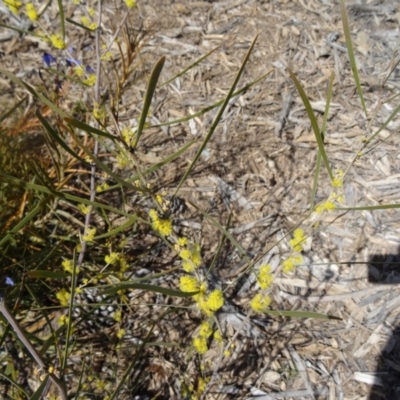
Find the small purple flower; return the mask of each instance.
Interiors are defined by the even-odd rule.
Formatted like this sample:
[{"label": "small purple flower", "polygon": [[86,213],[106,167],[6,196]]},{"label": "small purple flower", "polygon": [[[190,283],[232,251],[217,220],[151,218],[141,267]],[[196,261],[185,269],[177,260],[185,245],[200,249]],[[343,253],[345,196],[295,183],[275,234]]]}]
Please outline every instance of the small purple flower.
[{"label": "small purple flower", "polygon": [[45,64],[49,67],[51,66],[51,63],[56,63],[56,59],[50,54],[45,52],[42,58]]},{"label": "small purple flower", "polygon": [[89,65],[85,67],[85,73],[88,74],[93,74],[95,73],[94,69],[90,66]]},{"label": "small purple flower", "polygon": [[81,65],[83,63],[79,60],[77,60],[72,58],[68,58],[65,60],[68,67],[77,66]]},{"label": "small purple flower", "polygon": [[5,280],[5,283],[10,286],[14,286],[15,284],[13,280],[9,277],[7,276]]}]

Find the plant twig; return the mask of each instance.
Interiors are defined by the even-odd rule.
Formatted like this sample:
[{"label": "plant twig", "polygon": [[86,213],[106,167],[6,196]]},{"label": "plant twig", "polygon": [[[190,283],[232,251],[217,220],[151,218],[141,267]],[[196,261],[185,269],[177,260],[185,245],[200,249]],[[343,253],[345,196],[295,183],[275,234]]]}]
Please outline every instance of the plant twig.
[{"label": "plant twig", "polygon": [[[4,316],[8,322],[13,328],[19,339],[23,344],[35,360],[42,370],[48,371],[46,365],[38,351],[35,349],[26,335],[13,315],[8,309],[5,303],[3,296],[0,296],[0,311]],[[63,382],[52,373],[49,373],[49,377],[54,384],[59,388],[60,394],[62,400],[67,400],[67,396],[65,386]]]}]

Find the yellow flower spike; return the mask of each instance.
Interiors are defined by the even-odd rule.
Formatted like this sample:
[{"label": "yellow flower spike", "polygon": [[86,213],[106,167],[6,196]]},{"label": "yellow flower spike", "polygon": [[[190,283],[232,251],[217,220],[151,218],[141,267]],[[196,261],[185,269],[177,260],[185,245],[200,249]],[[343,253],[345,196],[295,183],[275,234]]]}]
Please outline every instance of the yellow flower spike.
[{"label": "yellow flower spike", "polygon": [[207,290],[207,286],[208,287],[206,282],[202,282],[200,285],[200,288],[199,289],[201,293],[205,294]]},{"label": "yellow flower spike", "polygon": [[112,265],[116,264],[119,259],[120,254],[116,252],[111,252],[111,254],[105,256],[105,262]]},{"label": "yellow flower spike", "polygon": [[132,0],[125,0],[125,4],[126,4],[128,8],[132,8],[136,7],[136,1]]},{"label": "yellow flower spike", "polygon": [[219,309],[223,306],[224,302],[223,294],[222,291],[217,289],[210,293],[210,295],[209,295],[206,303],[209,310],[213,312],[217,311]]},{"label": "yellow flower spike", "polygon": [[96,233],[96,228],[87,228],[86,233],[82,238],[83,241],[87,241],[88,242],[93,241],[94,238]]},{"label": "yellow flower spike", "polygon": [[299,228],[297,228],[293,233],[293,239],[290,240],[289,243],[292,249],[297,252],[301,252],[303,250],[303,246],[302,244],[306,239],[306,237],[303,229]]},{"label": "yellow flower spike", "polygon": [[67,306],[69,303],[70,294],[66,289],[62,289],[56,293],[56,297],[59,301],[62,306]]},{"label": "yellow flower spike", "polygon": [[32,3],[28,3],[27,5],[26,3],[26,13],[29,19],[34,22],[35,21],[38,19],[38,15],[34,6]]},{"label": "yellow flower spike", "polygon": [[194,264],[190,261],[183,261],[182,263],[182,267],[184,271],[190,273],[194,272],[195,268],[194,269]]},{"label": "yellow flower spike", "polygon": [[180,278],[180,290],[183,292],[197,292],[199,289],[199,283],[197,279],[193,276],[185,275]]},{"label": "yellow flower spike", "polygon": [[193,345],[196,350],[199,354],[204,354],[207,352],[208,348],[207,343],[207,339],[203,337],[197,337],[193,339]]},{"label": "yellow flower spike", "polygon": [[300,255],[294,255],[287,258],[287,259],[282,262],[283,270],[283,272],[287,273],[291,271],[297,266],[302,264],[303,262],[303,257]]},{"label": "yellow flower spike", "polygon": [[211,336],[213,331],[212,328],[212,326],[208,323],[210,322],[204,321],[200,326],[199,336],[202,337],[207,338]]},{"label": "yellow flower spike", "polygon": [[251,300],[250,305],[253,310],[257,312],[262,312],[266,310],[270,304],[271,303],[271,299],[268,295],[260,293],[257,293],[254,298]]},{"label": "yellow flower spike", "polygon": [[121,134],[123,139],[128,146],[133,147],[136,143],[136,134],[134,130],[130,128],[126,127],[122,130]]},{"label": "yellow flower spike", "polygon": [[121,329],[117,332],[116,336],[120,339],[126,334],[126,331],[123,329]]},{"label": "yellow flower spike", "polygon": [[61,315],[58,320],[58,324],[61,326],[66,325],[68,324],[69,320],[67,316],[68,315]]},{"label": "yellow flower spike", "polygon": [[216,331],[215,331],[213,336],[216,341],[219,342],[223,342],[223,338],[220,331],[218,330]]},{"label": "yellow flower spike", "polygon": [[168,219],[159,219],[158,223],[153,225],[156,229],[155,229],[159,234],[163,236],[167,236],[171,235],[172,231],[173,231],[172,226],[172,222]]},{"label": "yellow flower spike", "polygon": [[191,258],[191,253],[188,249],[185,249],[181,250],[179,254],[180,258],[181,258],[186,261],[190,260]]},{"label": "yellow flower spike", "polygon": [[82,204],[78,204],[78,208],[82,214],[87,215],[89,213],[90,207],[86,205]]},{"label": "yellow flower spike", "polygon": [[258,283],[261,289],[267,289],[271,285],[273,278],[272,274],[271,273],[271,269],[272,269],[270,265],[262,265],[259,270],[258,279],[257,277]]},{"label": "yellow flower spike", "polygon": [[57,49],[65,49],[66,45],[63,39],[60,34],[54,34],[50,36],[50,38],[51,44]]},{"label": "yellow flower spike", "polygon": [[96,83],[96,75],[94,74],[89,74],[87,78],[83,80],[83,83],[88,86],[91,87],[95,85]]},{"label": "yellow flower spike", "polygon": [[9,8],[12,13],[17,14],[18,14],[20,7],[21,9],[22,4],[20,1],[14,0],[4,0],[4,2],[8,8]]},{"label": "yellow flower spike", "polygon": [[182,238],[178,238],[178,245],[182,247],[187,245],[188,243],[188,239],[185,237],[180,237]]}]

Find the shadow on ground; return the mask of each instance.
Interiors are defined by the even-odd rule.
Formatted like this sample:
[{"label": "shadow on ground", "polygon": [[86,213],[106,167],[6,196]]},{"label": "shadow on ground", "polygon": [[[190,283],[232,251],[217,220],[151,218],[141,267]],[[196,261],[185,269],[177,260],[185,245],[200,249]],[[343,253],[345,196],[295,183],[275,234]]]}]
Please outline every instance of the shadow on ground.
[{"label": "shadow on ground", "polygon": [[[392,332],[391,336],[381,354],[377,366],[375,374],[375,381],[370,393],[369,400],[400,400],[400,322]],[[381,255],[372,257],[368,264],[369,282],[377,284],[387,284],[400,283],[400,245],[396,254]]]}]

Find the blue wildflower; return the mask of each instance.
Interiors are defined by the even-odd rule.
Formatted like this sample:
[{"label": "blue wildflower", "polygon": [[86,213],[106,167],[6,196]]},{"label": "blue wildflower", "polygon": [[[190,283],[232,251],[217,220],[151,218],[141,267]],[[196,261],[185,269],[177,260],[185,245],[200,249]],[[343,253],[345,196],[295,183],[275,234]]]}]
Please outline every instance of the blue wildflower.
[{"label": "blue wildflower", "polygon": [[90,66],[89,65],[85,67],[85,70],[86,74],[93,74],[95,73],[94,69]]},{"label": "blue wildflower", "polygon": [[77,60],[72,58],[68,58],[65,60],[68,67],[74,66],[78,66],[82,64],[83,63],[79,60]]},{"label": "blue wildflower", "polygon": [[7,276],[5,279],[5,283],[10,286],[14,286],[15,284],[13,280],[11,280],[13,279]]},{"label": "blue wildflower", "polygon": [[45,52],[42,58],[45,64],[49,67],[51,66],[51,63],[56,63],[56,59],[50,54]]}]

